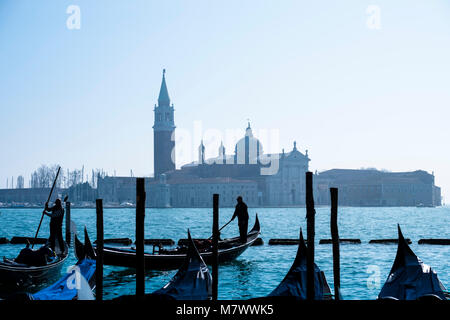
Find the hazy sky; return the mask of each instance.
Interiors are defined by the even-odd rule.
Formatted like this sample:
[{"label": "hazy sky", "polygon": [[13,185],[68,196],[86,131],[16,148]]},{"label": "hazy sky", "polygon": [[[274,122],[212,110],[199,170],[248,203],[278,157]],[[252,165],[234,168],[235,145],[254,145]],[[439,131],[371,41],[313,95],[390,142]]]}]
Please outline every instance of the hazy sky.
[{"label": "hazy sky", "polygon": [[[195,158],[199,140],[194,133],[195,121],[202,121],[202,130],[215,129],[226,134],[227,130],[241,130],[242,136],[249,118],[256,135],[261,131],[279,131],[278,147],[261,136],[265,151],[291,150],[294,139],[301,152],[308,148],[312,170],[371,167],[395,171],[424,170],[436,173],[436,183],[450,202],[450,149],[446,144],[450,137],[450,1],[363,1],[272,1],[253,0],[225,1],[110,1],[0,0],[0,187],[5,187],[7,177],[24,175],[27,187],[30,173],[40,165],[58,163],[67,168],[103,168],[111,174],[128,175],[131,168],[136,175],[150,175],[153,171],[153,107],[157,100],[163,67],[167,70],[166,76],[170,96],[175,106],[175,121],[179,132],[192,132],[192,150],[178,157],[177,167]],[[69,4],[80,7],[80,29],[68,29],[67,24]],[[228,154],[233,148],[233,141],[224,141]],[[216,146],[207,147],[207,154],[216,155]]]}]

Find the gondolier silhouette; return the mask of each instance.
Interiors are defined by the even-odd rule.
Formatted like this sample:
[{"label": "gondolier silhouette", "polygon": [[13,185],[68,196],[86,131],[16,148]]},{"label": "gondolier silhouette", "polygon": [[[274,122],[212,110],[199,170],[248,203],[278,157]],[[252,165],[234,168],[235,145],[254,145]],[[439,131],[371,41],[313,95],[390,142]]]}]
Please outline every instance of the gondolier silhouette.
[{"label": "gondolier silhouette", "polygon": [[49,240],[51,249],[56,252],[55,248],[56,240],[58,240],[59,246],[61,253],[64,253],[65,249],[65,246],[62,233],[62,227],[64,214],[64,210],[60,199],[56,199],[53,207],[48,208],[48,202],[45,203],[45,209],[44,213],[51,218],[50,223],[50,236]]},{"label": "gondolier silhouette", "polygon": [[243,200],[241,196],[237,196],[237,204],[235,208],[235,211],[231,220],[232,222],[237,216],[238,218],[238,223],[240,234],[240,238],[241,242],[245,243],[247,241],[248,221],[249,220],[248,209],[247,205],[243,202]]}]

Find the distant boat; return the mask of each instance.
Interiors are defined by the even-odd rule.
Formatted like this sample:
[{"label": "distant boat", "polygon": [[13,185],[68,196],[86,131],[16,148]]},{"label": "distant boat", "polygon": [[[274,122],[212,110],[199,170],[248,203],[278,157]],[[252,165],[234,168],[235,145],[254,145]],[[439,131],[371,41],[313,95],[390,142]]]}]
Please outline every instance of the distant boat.
[{"label": "distant boat", "polygon": [[433,208],[436,206],[432,205],[424,205],[423,203],[419,203],[419,204],[415,206],[418,208],[426,208],[424,207],[429,208]]},{"label": "distant boat", "polygon": [[132,203],[128,202],[122,202],[120,205],[120,207],[127,208],[132,208],[136,206]]},{"label": "distant boat", "polygon": [[396,257],[389,275],[378,296],[378,299],[401,300],[419,300],[426,299],[447,300],[445,288],[438,278],[436,272],[429,266],[425,264],[416,256],[407,243],[401,231],[400,226],[398,226],[398,235],[399,239]]}]

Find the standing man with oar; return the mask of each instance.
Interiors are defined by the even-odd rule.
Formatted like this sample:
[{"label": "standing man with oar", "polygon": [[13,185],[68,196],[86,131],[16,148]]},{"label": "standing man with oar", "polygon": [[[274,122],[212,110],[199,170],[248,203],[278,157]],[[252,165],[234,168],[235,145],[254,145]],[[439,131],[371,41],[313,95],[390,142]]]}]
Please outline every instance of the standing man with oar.
[{"label": "standing man with oar", "polygon": [[[41,216],[40,222],[34,238],[34,240],[32,244],[32,249],[33,249],[36,239],[37,239],[40,228],[45,214],[46,214],[46,209],[48,209],[48,202],[49,202],[58,178],[60,171],[61,167],[58,167],[58,171],[57,172],[51,189],[47,200],[46,202],[46,206]],[[61,249],[63,252],[65,248],[64,244],[61,248]],[[52,226],[51,224],[50,229]],[[53,248],[51,249],[54,249],[54,245]]]},{"label": "standing man with oar", "polygon": [[237,202],[238,202],[235,208],[235,211],[232,218],[230,222],[234,220],[237,216],[238,218],[238,223],[240,234],[240,240],[243,244],[247,242],[248,222],[249,218],[247,205],[243,202],[242,196],[238,196],[237,198]]},{"label": "standing man with oar", "polygon": [[51,249],[56,253],[56,238],[58,241],[59,247],[62,255],[65,250],[65,246],[62,233],[62,228],[64,213],[64,209],[62,206],[61,200],[59,198],[55,200],[55,205],[49,209],[47,201],[45,204],[45,208],[44,213],[51,218],[50,223],[50,235],[49,240]]},{"label": "standing man with oar", "polygon": [[[233,215],[230,221],[229,221],[218,230],[219,232],[219,239],[220,237],[220,231],[230,224],[237,216],[238,218],[238,223],[240,234],[240,241],[244,243],[248,242],[247,241],[248,225],[249,216],[248,213],[248,209],[247,205],[243,202],[242,196],[238,196],[236,200],[238,202],[235,208],[234,214]],[[211,236],[206,240],[210,240],[213,236]]]}]

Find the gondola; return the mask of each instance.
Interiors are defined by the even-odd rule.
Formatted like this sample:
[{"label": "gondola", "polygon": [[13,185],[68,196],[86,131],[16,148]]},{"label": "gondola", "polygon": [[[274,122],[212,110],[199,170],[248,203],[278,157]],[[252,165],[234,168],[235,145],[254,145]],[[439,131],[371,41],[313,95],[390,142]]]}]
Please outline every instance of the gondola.
[{"label": "gondola", "polygon": [[[306,284],[307,280],[307,249],[302,232],[300,229],[300,239],[296,256],[292,265],[285,277],[277,287],[269,294],[267,298],[275,298],[279,297],[283,299],[306,300],[307,296],[307,288]],[[332,298],[331,290],[328,284],[324,274],[318,267],[316,264],[314,264],[315,300],[331,300]]]},{"label": "gondola", "polygon": [[[60,273],[63,266],[68,257],[68,247],[66,243],[64,243],[65,247],[63,253],[57,254],[54,253],[45,245],[39,249],[34,251],[28,248],[29,246],[21,251],[18,257],[14,259],[10,259],[3,257],[3,261],[0,264],[0,285],[19,291],[33,285],[38,285],[52,280],[60,276]],[[21,258],[26,255],[30,255],[34,257],[38,254],[40,255],[39,262],[39,264],[33,263],[27,263]],[[45,253],[47,257],[39,254],[41,253]]]},{"label": "gondola", "polygon": [[[191,236],[188,230],[188,251],[186,256],[185,256],[183,264],[174,276],[165,286],[158,290],[145,296],[145,301],[186,300],[212,300],[212,278],[208,268],[199,253]],[[130,295],[127,295],[112,299],[116,301],[126,301],[135,299],[135,296]]]},{"label": "gondola", "polygon": [[399,238],[397,252],[394,262],[388,277],[379,294],[377,299],[404,300],[422,300],[427,299],[446,300],[445,288],[438,278],[436,272],[429,266],[423,263],[413,252],[404,238],[399,225],[398,226],[398,236]]},{"label": "gondola", "polygon": [[212,278],[206,265],[199,253],[192,239],[189,230],[188,232],[188,253],[182,266],[171,280],[162,288],[152,293],[152,296],[156,298],[182,300],[211,300],[212,296]]},{"label": "gondola", "polygon": [[75,266],[65,275],[59,280],[50,286],[36,293],[27,295],[30,300],[93,300],[94,298],[92,291],[95,287],[95,273],[96,267],[95,252],[91,244],[86,228],[84,229],[85,238],[85,245],[82,244],[75,234],[75,254],[78,260]]},{"label": "gondola", "polygon": [[[186,257],[189,247],[183,246],[175,249],[161,249],[156,252],[144,254],[145,260],[145,268],[149,270],[172,270],[179,269],[182,265]],[[242,243],[238,237],[223,240],[219,242],[219,263],[221,263],[233,260],[243,253],[247,248],[253,244],[260,234],[260,226],[257,214],[256,216],[255,223],[248,235],[246,243]],[[117,266],[132,267],[136,267],[136,251],[130,248],[126,248],[104,247],[104,264]],[[198,250],[202,258],[206,264],[211,264],[212,256],[212,251],[211,242],[207,242],[201,245],[197,245]]]}]

